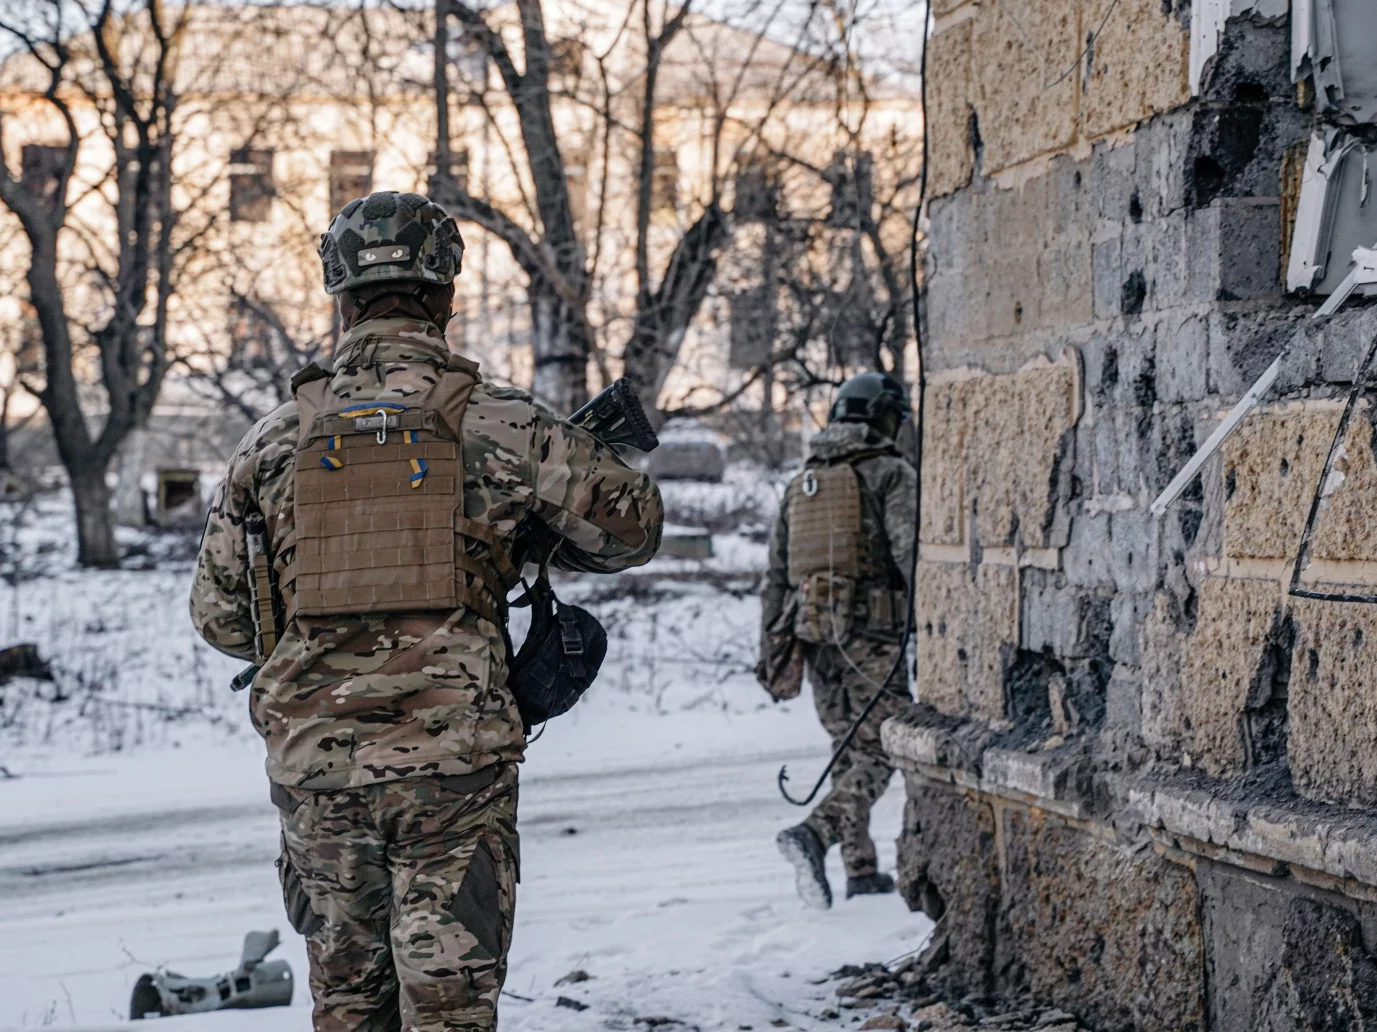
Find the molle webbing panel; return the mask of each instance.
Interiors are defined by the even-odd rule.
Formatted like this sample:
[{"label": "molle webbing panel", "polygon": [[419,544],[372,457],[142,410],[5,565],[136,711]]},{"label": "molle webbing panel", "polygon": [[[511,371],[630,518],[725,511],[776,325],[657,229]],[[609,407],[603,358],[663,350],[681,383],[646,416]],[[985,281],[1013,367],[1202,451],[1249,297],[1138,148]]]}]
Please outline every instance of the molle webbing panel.
[{"label": "molle webbing panel", "polygon": [[[317,442],[298,452],[296,479],[296,611],[300,616],[457,608],[455,510],[462,493],[458,443],[449,440],[402,444],[403,433],[393,432],[387,444],[379,445],[372,433],[339,436],[339,447],[329,448]],[[428,470],[418,488],[410,486],[411,459],[423,460]],[[328,456],[341,462],[339,469],[321,466],[321,460]]]},{"label": "molle webbing panel", "polygon": [[400,401],[388,398],[366,403],[332,395],[325,380],[303,383],[296,392],[302,431],[295,459],[295,554],[282,580],[295,588],[289,617],[469,609],[497,624],[506,590],[519,579],[500,540],[487,525],[463,516],[462,423],[477,371],[459,358],[425,393]]},{"label": "molle webbing panel", "polygon": [[789,537],[788,556],[788,580],[791,585],[798,586],[811,574],[825,572],[835,576],[855,578],[863,574],[863,549],[862,504],[857,474],[847,462],[834,465],[808,467],[790,486],[788,498]]}]

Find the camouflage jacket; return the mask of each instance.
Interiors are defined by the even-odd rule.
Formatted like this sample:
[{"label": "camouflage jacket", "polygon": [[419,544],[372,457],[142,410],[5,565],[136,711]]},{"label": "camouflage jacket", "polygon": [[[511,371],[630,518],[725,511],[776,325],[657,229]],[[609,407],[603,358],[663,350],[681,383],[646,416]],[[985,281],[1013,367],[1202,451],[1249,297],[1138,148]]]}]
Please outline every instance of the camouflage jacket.
[{"label": "camouflage jacket", "polygon": [[[297,618],[284,628],[279,644],[251,685],[253,723],[267,741],[269,778],[290,786],[318,789],[352,787],[409,776],[468,773],[499,761],[519,760],[525,747],[521,720],[506,684],[509,657],[502,629],[463,607],[454,612],[381,613],[364,617]],[[647,563],[659,546],[663,516],[659,491],[648,477],[627,467],[609,447],[562,421],[521,391],[478,383],[463,421],[464,514],[489,526],[522,562],[516,528],[529,516],[556,545],[552,565],[591,572],[611,572]],[[260,420],[241,441],[212,505],[194,576],[190,614],[199,633],[218,650],[250,661],[254,654],[244,515],[257,508],[267,519],[274,566],[280,576],[291,554],[284,542],[293,531],[294,461],[298,437],[298,406],[290,400]],[[336,349],[330,390],[345,400],[405,399],[430,385],[448,360],[445,342],[429,324],[408,318],[364,322],[343,336]]]},{"label": "camouflage jacket", "polygon": [[[862,532],[871,542],[876,554],[890,556],[890,582],[897,588],[905,587],[910,573],[916,527],[916,470],[896,451],[860,458],[853,464],[862,485]],[[799,586],[788,581],[789,538],[788,501],[781,505],[769,538],[767,574],[762,595],[762,635],[786,630],[782,621]],[[894,443],[863,423],[848,422],[829,425],[810,439],[811,454],[821,460],[837,460],[853,454],[873,453],[877,449],[893,449]],[[789,486],[794,489],[802,473]]]}]

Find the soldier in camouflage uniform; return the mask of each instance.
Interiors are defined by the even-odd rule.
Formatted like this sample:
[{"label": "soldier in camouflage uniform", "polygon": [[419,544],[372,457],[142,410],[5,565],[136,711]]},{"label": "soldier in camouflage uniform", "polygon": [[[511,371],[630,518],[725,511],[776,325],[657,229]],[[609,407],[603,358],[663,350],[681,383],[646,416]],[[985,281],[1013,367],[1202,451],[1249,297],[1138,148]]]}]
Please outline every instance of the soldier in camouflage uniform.
[{"label": "soldier in camouflage uniform", "polygon": [[[533,540],[553,549],[553,566],[606,573],[645,563],[658,549],[663,515],[657,488],[586,432],[563,422],[522,391],[481,382],[475,365],[449,352],[444,335],[463,248],[456,225],[439,206],[416,194],[379,193],[346,205],[321,240],[327,291],[337,296],[344,329],[330,371],[310,366],[293,380],[294,398],[258,421],[239,445],[213,503],[195,573],[191,609],[198,632],[223,653],[263,663],[251,686],[251,718],[267,744],[267,769],[282,825],[281,881],[291,922],[307,938],[315,1027],[320,1032],[351,1030],[493,1030],[512,929],[518,871],[517,770],[525,745],[521,718],[507,685],[505,598]],[[268,656],[256,656],[247,518],[265,517],[281,632]]]},{"label": "soldier in camouflage uniform", "polygon": [[908,587],[916,528],[916,471],[896,450],[894,439],[910,408],[902,386],[887,374],[872,372],[851,378],[840,389],[826,428],[812,438],[808,463],[788,487],[769,541],[769,567],[762,603],[762,660],[757,675],[776,700],[797,695],[805,669],[821,722],[837,748],[862,710],[881,691],[885,692],[834,767],[831,790],[802,824],[782,831],[776,839],[782,854],[796,867],[798,892],[806,902],[825,910],[833,897],[823,866],[827,849],[839,842],[847,876],[846,896],[894,891],[893,877],[878,870],[875,846],[869,835],[869,812],[886,787],[894,770],[880,744],[879,726],[909,701],[906,665],[898,660],[909,609]]}]

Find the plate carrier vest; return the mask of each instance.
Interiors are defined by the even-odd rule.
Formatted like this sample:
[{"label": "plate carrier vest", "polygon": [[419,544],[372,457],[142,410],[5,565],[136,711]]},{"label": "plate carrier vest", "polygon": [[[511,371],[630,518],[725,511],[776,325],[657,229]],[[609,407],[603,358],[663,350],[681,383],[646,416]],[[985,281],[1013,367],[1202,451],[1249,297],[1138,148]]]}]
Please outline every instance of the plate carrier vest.
[{"label": "plate carrier vest", "polygon": [[340,398],[328,390],[328,377],[302,378],[295,391],[301,426],[295,461],[295,555],[282,574],[283,584],[295,587],[286,618],[412,611],[452,611],[464,606],[501,628],[507,591],[520,580],[503,543],[488,525],[465,517],[462,424],[478,376],[476,364],[453,354],[431,388],[410,398],[363,401]]},{"label": "plate carrier vest", "polygon": [[787,496],[789,531],[786,578],[799,597],[793,633],[801,641],[816,644],[848,644],[858,617],[866,634],[886,640],[899,640],[907,593],[891,591],[889,578],[892,561],[886,550],[880,555],[864,530],[862,484],[854,463],[889,451],[877,450],[851,454],[829,463],[814,461],[789,485]]}]

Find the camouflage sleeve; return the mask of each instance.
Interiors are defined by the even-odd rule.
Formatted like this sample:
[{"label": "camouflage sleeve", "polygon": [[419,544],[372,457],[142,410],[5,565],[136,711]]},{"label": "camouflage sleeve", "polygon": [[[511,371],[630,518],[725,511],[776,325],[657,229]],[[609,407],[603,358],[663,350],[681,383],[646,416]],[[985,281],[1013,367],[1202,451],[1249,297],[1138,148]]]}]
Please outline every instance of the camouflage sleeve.
[{"label": "camouflage sleeve", "polygon": [[663,508],[658,488],[649,476],[626,465],[615,452],[580,428],[569,425],[537,405],[533,446],[536,513],[561,540],[551,560],[557,568],[586,572],[607,573],[646,564],[659,549],[663,525]]},{"label": "camouflage sleeve", "polygon": [[761,618],[762,638],[776,624],[783,612],[790,589],[788,582],[788,539],[789,531],[787,515],[787,492],[782,500],[768,539],[767,566],[761,600],[762,609]]},{"label": "camouflage sleeve", "polygon": [[254,635],[247,564],[247,547],[243,526],[245,512],[254,504],[255,443],[261,422],[241,442],[215,495],[206,523],[193,577],[190,609],[193,625],[202,638],[219,651],[251,662],[254,658]]},{"label": "camouflage sleeve", "polygon": [[893,559],[907,584],[912,567],[913,551],[917,527],[916,497],[917,474],[913,466],[905,460],[900,459],[893,462],[893,471],[886,479],[886,485],[882,501],[885,532],[889,542]]}]

